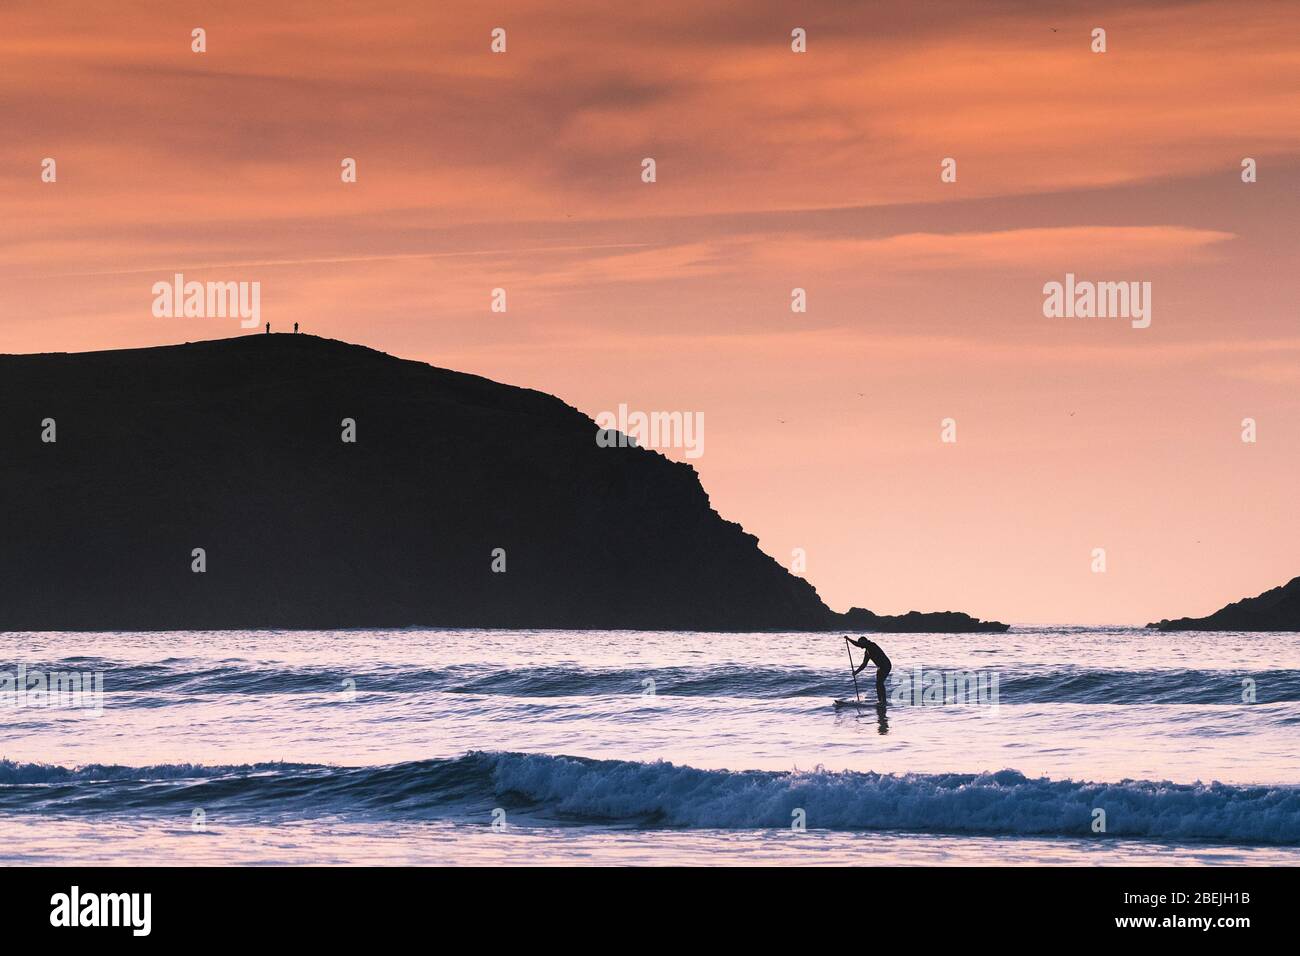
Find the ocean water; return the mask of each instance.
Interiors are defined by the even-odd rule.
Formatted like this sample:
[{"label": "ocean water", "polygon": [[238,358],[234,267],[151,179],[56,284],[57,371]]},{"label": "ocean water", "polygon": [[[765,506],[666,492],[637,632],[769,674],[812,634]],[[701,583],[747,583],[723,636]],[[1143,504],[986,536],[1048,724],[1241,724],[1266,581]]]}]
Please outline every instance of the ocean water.
[{"label": "ocean water", "polygon": [[[0,862],[55,864],[720,864],[1300,864],[1300,634],[1163,634],[1139,629],[1018,627],[1008,634],[878,636],[894,663],[888,707],[833,707],[833,699],[855,698],[845,646],[839,635],[433,630],[302,632],[0,633]],[[17,693],[53,672],[87,675],[84,693]],[[874,699],[870,668],[860,678],[863,696]]]}]

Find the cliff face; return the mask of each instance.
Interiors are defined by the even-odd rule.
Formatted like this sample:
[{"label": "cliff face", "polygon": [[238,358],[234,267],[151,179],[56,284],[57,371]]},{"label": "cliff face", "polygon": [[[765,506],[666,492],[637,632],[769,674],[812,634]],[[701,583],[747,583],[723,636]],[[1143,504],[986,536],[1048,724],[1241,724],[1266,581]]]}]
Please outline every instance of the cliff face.
[{"label": "cliff face", "polygon": [[[593,421],[552,396],[396,358],[358,346],[307,336],[258,334],[181,346],[94,353],[0,357],[0,629],[341,628],[403,625],[734,630],[823,629],[837,621],[811,587],[758,549],[756,538],[714,513],[693,469],[643,448],[598,448]],[[356,443],[340,440],[345,417],[356,422]],[[492,572],[493,549],[505,549],[506,573]],[[41,441],[44,419],[54,419],[56,442]],[[192,571],[196,547],[205,551],[206,572]]]},{"label": "cliff face", "polygon": [[1296,577],[1284,585],[1228,605],[1204,618],[1183,618],[1150,623],[1146,627],[1164,630],[1283,631],[1300,631],[1300,577]]}]

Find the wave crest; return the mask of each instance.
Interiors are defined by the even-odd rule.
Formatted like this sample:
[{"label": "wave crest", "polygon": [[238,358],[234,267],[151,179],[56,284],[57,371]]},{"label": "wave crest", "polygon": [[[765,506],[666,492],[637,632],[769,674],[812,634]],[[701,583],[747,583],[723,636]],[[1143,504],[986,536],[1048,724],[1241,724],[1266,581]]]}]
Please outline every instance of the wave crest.
[{"label": "wave crest", "polygon": [[212,816],[359,815],[393,819],[448,818],[487,822],[489,808],[499,805],[537,824],[634,823],[643,826],[722,829],[788,828],[795,810],[802,810],[810,830],[895,830],[948,833],[1093,837],[1094,809],[1105,810],[1106,837],[1300,845],[1300,788],[1141,781],[1099,783],[1031,778],[1011,769],[977,774],[886,774],[817,770],[798,772],[708,770],[670,764],[503,752],[472,752],[457,758],[358,768],[297,764],[260,764],[225,767],[180,766],[68,768],[0,761],[0,809],[62,813],[136,811],[176,812],[178,807],[203,806]]},{"label": "wave crest", "polygon": [[[44,669],[104,669],[108,698],[122,691],[140,695],[137,705],[163,704],[168,698],[155,695],[338,694],[350,677],[358,693],[407,694],[432,692],[481,696],[539,697],[641,695],[645,678],[653,678],[658,694],[683,697],[727,697],[771,699],[845,696],[852,688],[845,670],[724,664],[689,667],[588,668],[559,666],[490,670],[464,665],[442,667],[378,667],[351,671],[224,662],[211,663],[174,659],[155,664],[120,664],[88,657],[47,665]],[[1002,703],[1161,704],[1240,704],[1243,676],[1255,681],[1259,703],[1300,702],[1300,670],[1232,671],[1175,669],[1137,671],[1076,666],[1013,666],[996,668]],[[895,679],[910,673],[905,665],[896,662]],[[924,664],[923,672],[939,675],[941,666]]]}]

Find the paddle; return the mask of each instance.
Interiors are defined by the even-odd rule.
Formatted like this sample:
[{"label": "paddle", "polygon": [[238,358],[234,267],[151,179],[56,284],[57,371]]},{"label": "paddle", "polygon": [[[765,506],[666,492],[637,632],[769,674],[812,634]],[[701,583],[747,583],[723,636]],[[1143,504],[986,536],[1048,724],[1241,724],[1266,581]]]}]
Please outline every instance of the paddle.
[{"label": "paddle", "polygon": [[854,670],[853,661],[849,640],[846,635],[844,639],[846,643],[846,652],[849,656],[851,673],[855,688],[855,694],[859,706],[861,702],[860,693],[858,687],[858,683],[856,679],[856,671]]}]

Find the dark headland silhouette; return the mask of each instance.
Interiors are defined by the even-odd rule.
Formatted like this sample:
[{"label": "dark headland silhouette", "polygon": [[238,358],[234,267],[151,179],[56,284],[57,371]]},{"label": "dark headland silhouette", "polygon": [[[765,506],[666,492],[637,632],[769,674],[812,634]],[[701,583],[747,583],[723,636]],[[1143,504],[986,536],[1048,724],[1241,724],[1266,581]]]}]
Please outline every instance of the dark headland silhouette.
[{"label": "dark headland silhouette", "polygon": [[[598,447],[593,420],[553,396],[395,357],[359,346],[302,334],[260,334],[174,346],[88,353],[0,357],[0,630],[300,628],[423,626],[757,630],[1006,630],[1006,625],[952,613],[885,618],[857,608],[844,616],[828,609],[811,585],[759,550],[756,538],[714,512],[693,468],[641,447]],[[504,549],[505,573],[493,572],[494,549]],[[355,442],[343,442],[344,418],[354,422]]]},{"label": "dark headland silhouette", "polygon": [[1267,591],[1257,596],[1232,603],[1205,617],[1199,618],[1182,618],[1149,623],[1147,627],[1166,631],[1189,630],[1224,631],[1300,631],[1300,577],[1296,577],[1284,585]]}]

